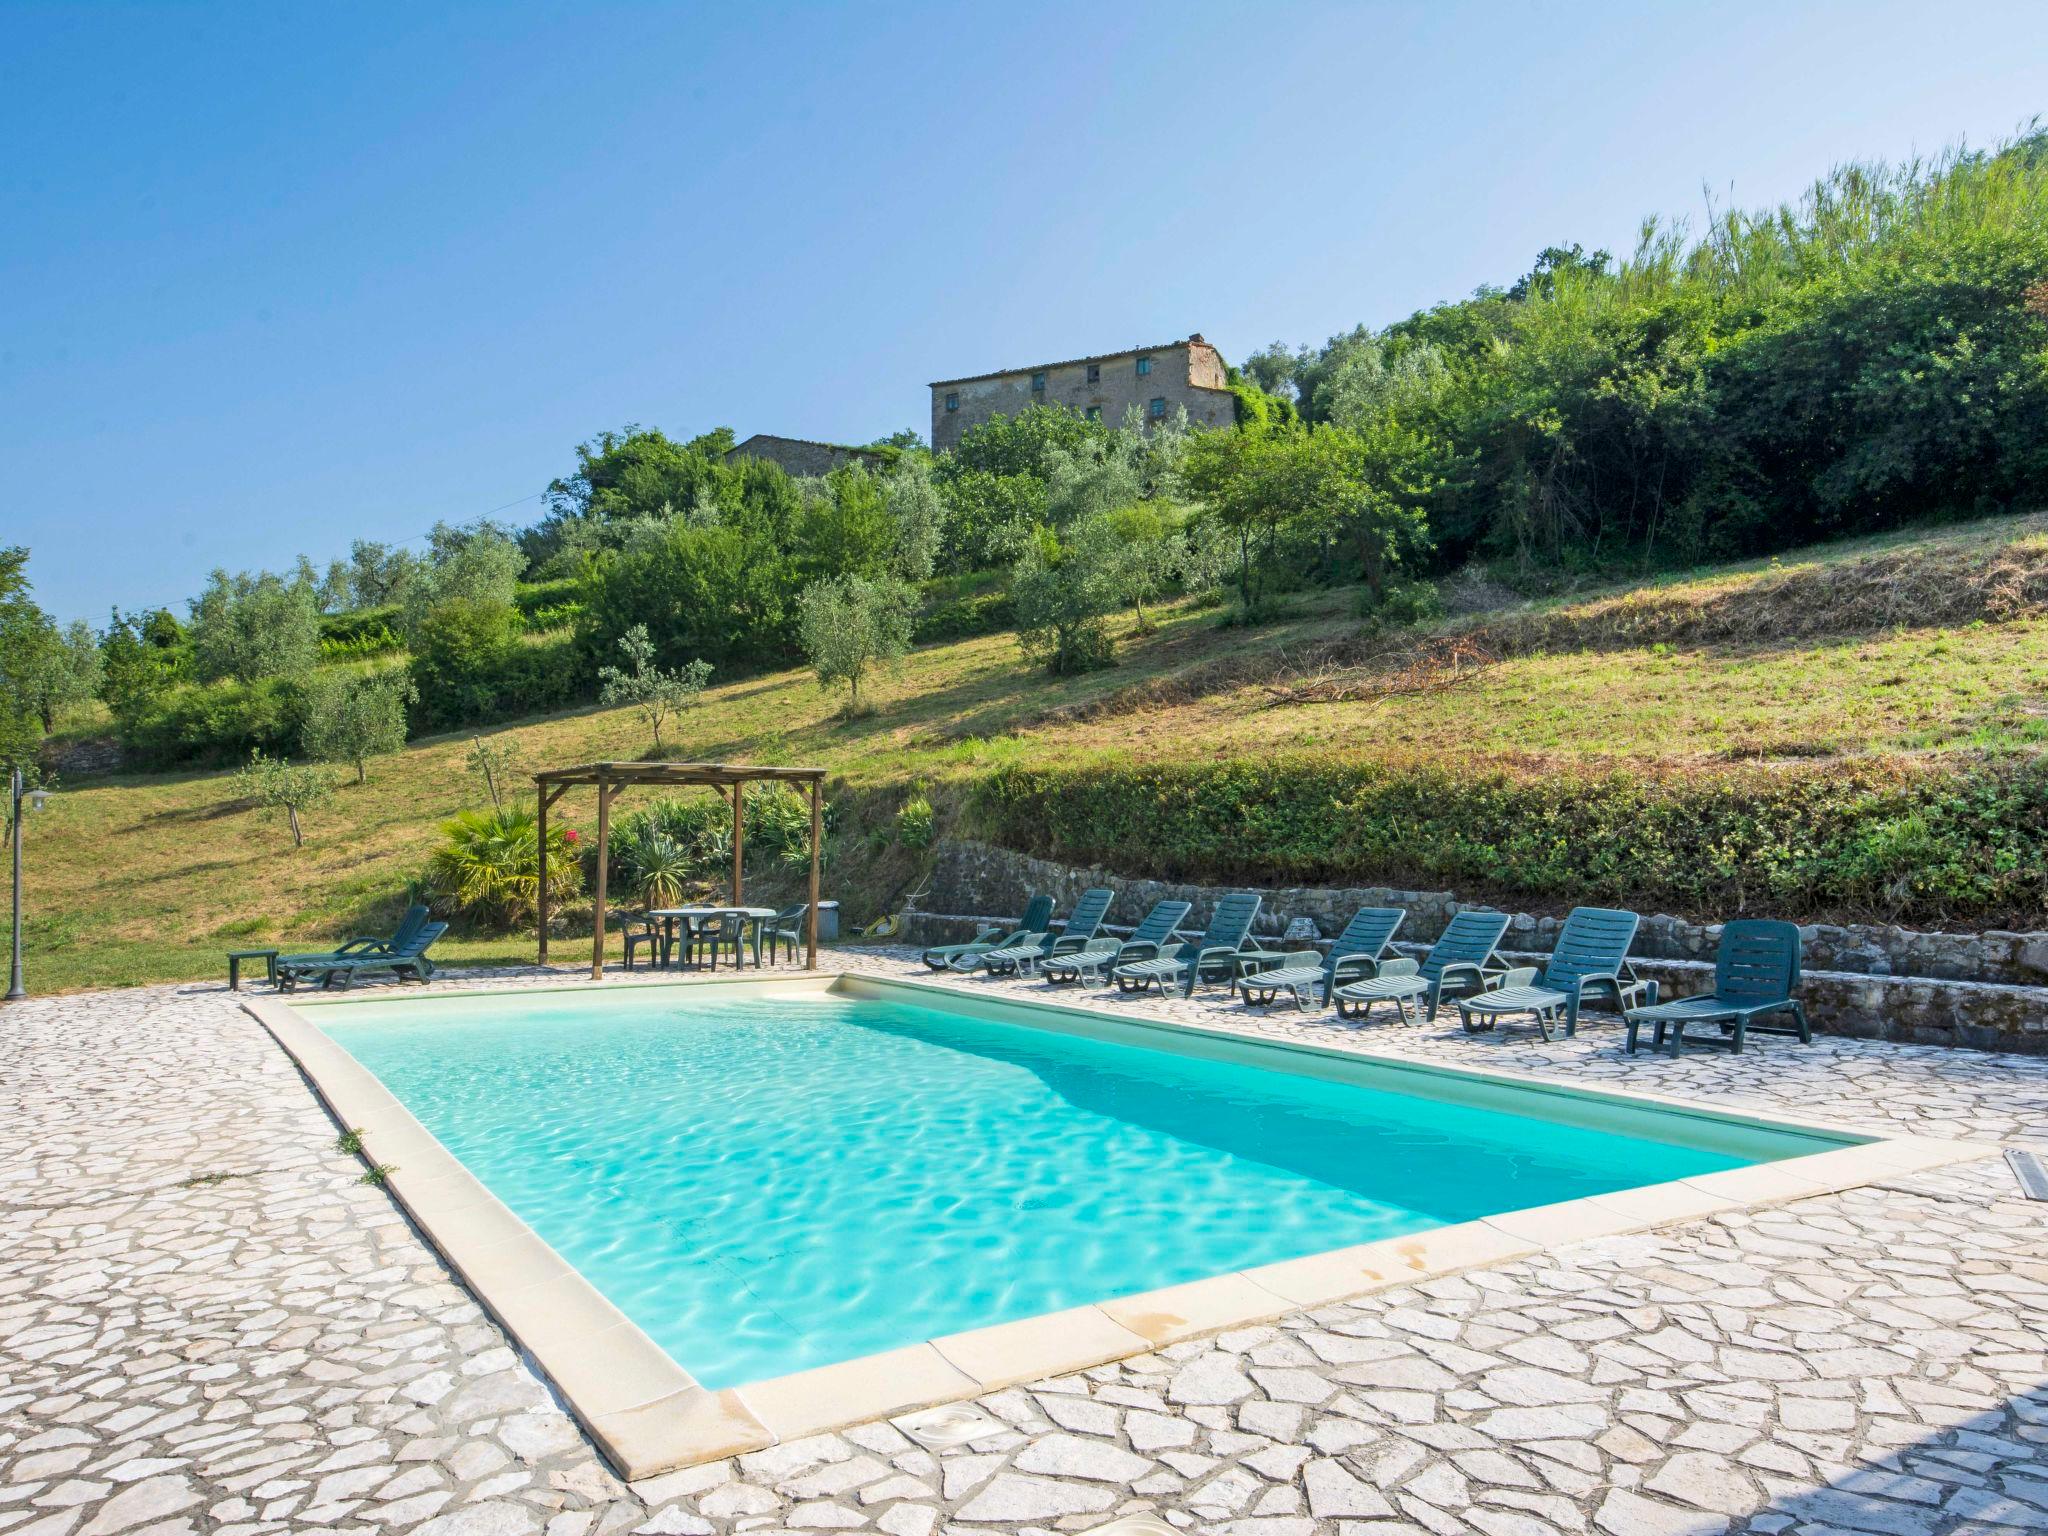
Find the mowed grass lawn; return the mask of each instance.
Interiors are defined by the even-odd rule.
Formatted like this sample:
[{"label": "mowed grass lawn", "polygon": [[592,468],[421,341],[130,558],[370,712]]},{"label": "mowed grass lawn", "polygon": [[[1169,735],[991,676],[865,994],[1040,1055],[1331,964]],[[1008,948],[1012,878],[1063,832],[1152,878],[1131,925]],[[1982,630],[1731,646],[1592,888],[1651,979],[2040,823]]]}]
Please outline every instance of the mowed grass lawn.
[{"label": "mowed grass lawn", "polygon": [[[1216,610],[1169,609],[1151,634],[1126,640],[1120,665],[1076,680],[1053,679],[1027,669],[1008,634],[920,649],[875,690],[876,712],[848,723],[805,671],[782,671],[713,687],[679,725],[665,758],[823,764],[872,811],[872,828],[919,783],[946,795],[997,763],[1218,757],[1300,750],[1647,764],[2036,746],[2048,741],[2048,621],[2036,618],[1792,644],[1625,649],[1525,656],[1493,665],[1447,691],[1366,702],[1283,704],[1258,683],[1076,719],[1043,717],[1226,657],[1299,648],[1353,631],[1348,593],[1302,600],[1296,618],[1258,631],[1219,627]],[[419,741],[306,815],[306,846],[292,851],[282,819],[234,802],[227,773],[126,776],[67,784],[27,826],[27,960],[33,990],[49,991],[224,976],[227,948],[316,945],[381,924],[425,864],[441,820],[486,798],[464,763],[466,734]],[[593,709],[501,729],[519,749],[522,770],[647,754],[649,739],[631,712]],[[845,828],[831,883],[858,922],[901,894],[864,879],[863,828]],[[450,960],[531,961],[530,936],[452,938],[436,950]],[[562,804],[570,825],[591,829],[595,796],[575,791]],[[1717,600],[1739,601],[1743,575],[1714,575]],[[1981,526],[1946,538],[1985,538]],[[636,789],[621,812],[647,802]]]}]

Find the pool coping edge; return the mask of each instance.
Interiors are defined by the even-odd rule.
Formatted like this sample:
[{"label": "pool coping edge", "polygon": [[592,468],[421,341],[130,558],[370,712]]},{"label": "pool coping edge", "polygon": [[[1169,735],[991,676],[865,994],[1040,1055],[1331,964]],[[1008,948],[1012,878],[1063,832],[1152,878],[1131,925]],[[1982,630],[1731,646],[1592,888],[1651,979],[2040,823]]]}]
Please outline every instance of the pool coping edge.
[{"label": "pool coping edge", "polygon": [[[1880,1138],[1808,1117],[1716,1109],[1693,1101],[1471,1067],[1444,1067],[1359,1049],[1277,1040],[1205,1025],[1110,1014],[1061,999],[978,998],[997,1009],[1058,1012],[1086,1019],[1413,1071],[1830,1137],[1849,1143],[1822,1152],[1492,1216],[1235,1271],[1067,1310],[1023,1318],[731,1388],[706,1389],[482,1184],[356,1059],[281,998],[247,997],[241,1005],[289,1055],[342,1131],[360,1131],[362,1151],[385,1188],[488,1313],[510,1334],[619,1473],[631,1482],[848,1425],[884,1419],[1140,1355],[1173,1343],[1556,1248],[1844,1190],[1993,1153],[1993,1145],[1926,1137]],[[848,996],[899,991],[957,1003],[965,994],[956,984],[807,970],[773,976],[687,978],[641,985],[730,986]],[[572,983],[441,995],[445,997],[586,991],[591,983]]]}]

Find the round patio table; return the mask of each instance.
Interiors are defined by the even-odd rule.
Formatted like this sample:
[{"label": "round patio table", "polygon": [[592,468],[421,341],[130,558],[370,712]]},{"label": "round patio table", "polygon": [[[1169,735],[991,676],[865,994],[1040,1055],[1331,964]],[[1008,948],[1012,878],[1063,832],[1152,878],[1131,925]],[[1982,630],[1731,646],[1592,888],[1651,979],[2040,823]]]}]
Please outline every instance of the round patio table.
[{"label": "round patio table", "polygon": [[[778,908],[742,906],[694,905],[663,909],[648,909],[646,916],[663,924],[663,956],[672,956],[675,952],[676,928],[680,925],[687,940],[698,922],[708,917],[730,912],[739,912],[747,918],[752,944],[754,963],[757,969],[761,967],[761,935],[764,922],[776,916]],[[743,960],[736,959],[736,964],[743,964]],[[664,958],[664,967],[670,962]]]}]

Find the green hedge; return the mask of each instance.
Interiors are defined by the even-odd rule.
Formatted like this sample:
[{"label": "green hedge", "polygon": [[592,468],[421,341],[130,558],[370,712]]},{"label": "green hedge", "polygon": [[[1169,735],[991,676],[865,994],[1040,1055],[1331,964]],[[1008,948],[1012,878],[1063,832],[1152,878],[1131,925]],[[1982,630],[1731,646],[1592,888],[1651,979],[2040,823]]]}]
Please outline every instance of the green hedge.
[{"label": "green hedge", "polygon": [[976,788],[969,823],[994,842],[1066,863],[1098,863],[1136,875],[1215,881],[1428,884],[1483,898],[1639,906],[1702,916],[1868,916],[1926,922],[1949,918],[2040,927],[2048,901],[2048,762],[2038,758],[1866,761],[1854,765],[1746,766],[1662,774],[1456,769],[1436,764],[1302,758],[1173,766],[999,769]]}]

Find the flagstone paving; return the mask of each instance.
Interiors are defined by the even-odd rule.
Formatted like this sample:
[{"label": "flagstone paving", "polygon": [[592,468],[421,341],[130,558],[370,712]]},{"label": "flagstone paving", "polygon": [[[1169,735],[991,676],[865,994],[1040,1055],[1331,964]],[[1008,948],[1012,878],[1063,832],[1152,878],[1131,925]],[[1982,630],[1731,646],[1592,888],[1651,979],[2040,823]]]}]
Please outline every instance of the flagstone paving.
[{"label": "flagstone paving", "polygon": [[[2048,1205],[2026,1201],[2000,1157],[1829,1196],[1596,1242],[1353,1301],[887,1423],[861,1426],[628,1486],[610,1474],[540,1379],[335,1139],[336,1129],[284,1056],[221,988],[187,986],[41,999],[0,1009],[0,1536],[401,1530],[439,1536],[875,1531],[887,1536],[1089,1530],[1132,1516],[1131,1536],[1162,1528],[1261,1536],[1517,1536],[1785,1532],[1798,1536],[1987,1536],[2048,1530]],[[1609,1025],[1570,1041],[1467,1039],[1454,1025],[1350,1031],[1214,1000],[1134,1002],[1093,993],[1089,1005],[1733,1104],[1788,1108],[1872,1129],[2048,1143],[2048,1061],[1826,1040],[1807,1050],[1768,1040],[1743,1057],[1625,1058]],[[832,963],[903,973],[903,955],[868,953]]]}]

